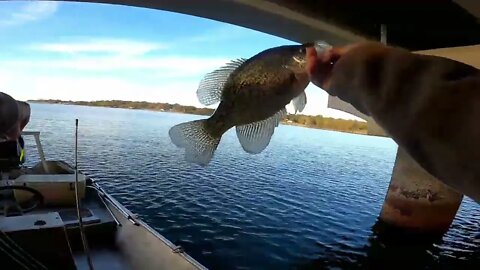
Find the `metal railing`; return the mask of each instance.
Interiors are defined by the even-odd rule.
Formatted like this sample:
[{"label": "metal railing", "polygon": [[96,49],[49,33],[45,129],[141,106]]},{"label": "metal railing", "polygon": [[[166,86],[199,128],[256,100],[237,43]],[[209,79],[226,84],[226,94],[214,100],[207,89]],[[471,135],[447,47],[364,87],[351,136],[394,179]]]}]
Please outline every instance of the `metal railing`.
[{"label": "metal railing", "polygon": [[43,168],[47,174],[48,172],[48,168],[44,152],[43,147],[40,140],[40,131],[23,131],[22,134],[22,136],[32,136],[34,137],[37,149]]}]

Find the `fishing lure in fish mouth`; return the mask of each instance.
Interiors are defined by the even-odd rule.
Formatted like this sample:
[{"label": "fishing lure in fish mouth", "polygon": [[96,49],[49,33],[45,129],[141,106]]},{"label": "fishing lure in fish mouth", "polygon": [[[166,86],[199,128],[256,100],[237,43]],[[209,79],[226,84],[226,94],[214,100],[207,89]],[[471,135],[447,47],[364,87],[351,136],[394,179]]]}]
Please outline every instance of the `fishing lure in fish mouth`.
[{"label": "fishing lure in fish mouth", "polygon": [[313,46],[318,54],[319,54],[325,51],[326,50],[331,49],[332,47],[331,45],[324,41],[315,41]]},{"label": "fishing lure in fish mouth", "polygon": [[293,58],[294,60],[295,61],[300,64],[303,64],[307,61],[298,58],[294,56]]},{"label": "fishing lure in fish mouth", "polygon": [[[322,53],[329,49],[333,48],[333,46],[324,41],[316,41],[315,40],[313,48],[314,47],[317,54],[317,55]],[[328,64],[333,65],[334,63],[334,61],[332,61]]]}]

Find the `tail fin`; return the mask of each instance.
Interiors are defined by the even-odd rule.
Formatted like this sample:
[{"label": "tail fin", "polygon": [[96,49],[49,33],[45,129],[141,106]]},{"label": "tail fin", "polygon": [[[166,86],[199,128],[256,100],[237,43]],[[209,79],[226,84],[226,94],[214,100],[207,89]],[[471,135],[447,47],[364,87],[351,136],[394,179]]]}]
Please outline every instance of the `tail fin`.
[{"label": "tail fin", "polygon": [[200,165],[205,166],[209,163],[220,141],[221,137],[215,138],[209,133],[206,127],[206,119],[198,120],[183,123],[173,126],[169,131],[169,135],[172,143],[181,148],[185,148],[185,157],[186,161],[195,163]]}]

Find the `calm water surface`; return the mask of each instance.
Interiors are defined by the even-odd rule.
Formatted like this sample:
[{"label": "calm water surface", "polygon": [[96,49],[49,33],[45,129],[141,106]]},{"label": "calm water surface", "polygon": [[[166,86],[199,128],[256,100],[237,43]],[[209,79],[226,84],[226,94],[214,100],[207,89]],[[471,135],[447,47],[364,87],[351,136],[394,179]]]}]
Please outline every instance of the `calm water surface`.
[{"label": "calm water surface", "polygon": [[364,268],[387,269],[480,269],[480,207],[469,199],[465,199],[449,232],[440,239],[428,242],[415,240],[395,241],[380,239],[372,230],[376,223],[388,185],[397,147],[389,138],[372,137],[288,126],[279,126],[268,148],[261,155],[248,155],[242,149],[232,129],[225,135],[210,166],[203,168],[183,162],[183,153],[169,141],[168,129],[175,124],[204,117],[167,113],[77,106],[32,104],[32,119],[27,129],[41,130],[47,158],[60,158],[73,163],[74,119],[79,118],[79,159],[80,168],[100,181],[103,186],[123,204],[176,244],[182,245],[194,258],[211,269],[357,269]]}]

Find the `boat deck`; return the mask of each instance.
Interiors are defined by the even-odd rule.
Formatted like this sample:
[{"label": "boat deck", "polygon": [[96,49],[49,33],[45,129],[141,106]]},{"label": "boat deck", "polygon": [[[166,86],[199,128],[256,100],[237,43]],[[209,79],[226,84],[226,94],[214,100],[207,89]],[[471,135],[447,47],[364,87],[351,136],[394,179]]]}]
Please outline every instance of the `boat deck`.
[{"label": "boat deck", "polygon": [[[76,207],[59,207],[46,207],[34,210],[25,215],[12,216],[7,219],[0,220],[0,229],[10,237],[34,257],[44,262],[51,269],[89,269],[82,266],[86,261],[79,231]],[[86,191],[81,210],[83,223],[91,254],[98,265],[95,269],[128,269],[116,245],[116,235],[119,223],[115,219],[94,188],[90,187]],[[105,268],[100,266],[105,264]]]},{"label": "boat deck", "polygon": [[75,194],[78,190],[80,197],[80,210],[83,226],[89,249],[88,253],[96,270],[158,269],[189,270],[206,268],[139,219],[100,187],[97,183],[64,161],[46,160],[41,145],[39,132],[22,132],[22,135],[34,135],[41,161],[32,167],[22,167],[12,163],[10,157],[0,160],[0,269],[57,269],[62,270],[89,269],[87,257],[83,245],[77,213]]},{"label": "boat deck", "polygon": [[[94,248],[90,250],[90,255],[95,269],[116,270],[132,270],[133,268],[128,265],[128,261],[123,258],[117,250],[113,249],[100,249]],[[78,269],[88,269],[88,265],[86,255],[82,252],[75,252],[73,256]]]},{"label": "boat deck", "polygon": [[[119,207],[118,202],[106,194],[90,181],[88,181],[82,203],[81,213],[91,258],[96,270],[165,269],[206,269],[197,262],[175,246],[162,236],[154,231],[141,221],[133,218],[131,213],[126,209]],[[0,239],[4,238],[5,234],[20,247],[19,253],[29,254],[50,269],[88,269],[88,262],[82,244],[76,208],[69,206],[58,206],[54,207],[43,207],[23,215],[13,216],[6,218],[0,216],[0,230],[4,233]],[[20,264],[4,253],[0,252],[0,260],[4,269],[44,269],[30,267],[18,268]]]}]

